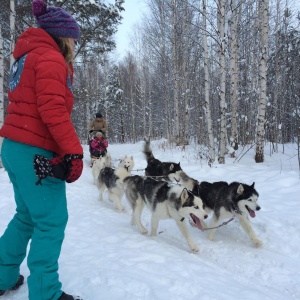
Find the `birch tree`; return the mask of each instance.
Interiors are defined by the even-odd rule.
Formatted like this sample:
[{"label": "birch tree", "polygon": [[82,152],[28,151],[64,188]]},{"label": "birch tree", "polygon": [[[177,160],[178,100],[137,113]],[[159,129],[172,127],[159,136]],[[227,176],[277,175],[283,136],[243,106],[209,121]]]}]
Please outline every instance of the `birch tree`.
[{"label": "birch tree", "polygon": [[219,0],[218,3],[218,18],[217,18],[219,38],[219,57],[220,79],[220,87],[219,91],[220,107],[220,133],[219,152],[218,161],[221,165],[225,163],[226,143],[226,106],[225,91],[226,85],[225,52],[226,48],[225,33],[225,0]]},{"label": "birch tree", "polygon": [[170,104],[170,94],[168,82],[168,77],[167,56],[166,35],[166,17],[166,13],[164,9],[163,8],[163,2],[162,4],[160,0],[159,7],[159,26],[161,34],[160,33],[161,39],[161,61],[162,75],[163,83],[162,81],[163,89],[163,99],[165,99],[165,126],[167,138],[168,141],[170,141],[171,135],[171,123],[170,108],[169,110]]},{"label": "birch tree", "polygon": [[10,42],[10,67],[12,67],[14,60],[13,53],[15,45],[15,2],[14,0],[10,0],[10,37],[11,35]]},{"label": "birch tree", "polygon": [[256,147],[255,162],[259,163],[264,161],[264,144],[265,132],[264,128],[265,124],[266,106],[267,98],[267,67],[268,47],[269,17],[268,19],[269,7],[269,0],[259,0],[259,8],[260,30],[260,53],[259,76],[259,82],[260,90],[258,108],[257,130],[256,135]]},{"label": "birch tree", "polygon": [[237,14],[236,0],[231,0],[229,5],[231,18],[229,20],[229,26],[230,32],[229,36],[230,64],[230,90],[231,112],[231,128],[230,142],[232,149],[230,154],[233,158],[235,155],[235,151],[232,150],[238,150],[238,134],[237,125],[238,97],[237,93],[238,83],[238,46],[237,25],[238,23],[236,18],[240,18],[241,10],[241,6],[240,4],[239,14]]},{"label": "birch tree", "polygon": [[204,74],[205,106],[205,114],[207,122],[207,126],[209,142],[210,154],[210,163],[214,162],[215,158],[214,139],[212,121],[211,113],[210,98],[209,96],[210,92],[209,71],[208,70],[208,57],[207,36],[207,26],[206,22],[207,18],[206,4],[206,0],[202,0],[203,16],[203,32],[202,36],[203,42],[204,70]]},{"label": "birch tree", "polygon": [[178,45],[177,47],[178,40],[176,28],[177,22],[177,0],[172,0],[171,4],[172,10],[171,14],[172,14],[171,18],[172,38],[172,55],[173,69],[174,91],[174,98],[175,116],[174,120],[175,124],[175,129],[176,143],[179,144],[180,142],[180,131],[179,126],[180,122],[179,111],[179,70]]}]

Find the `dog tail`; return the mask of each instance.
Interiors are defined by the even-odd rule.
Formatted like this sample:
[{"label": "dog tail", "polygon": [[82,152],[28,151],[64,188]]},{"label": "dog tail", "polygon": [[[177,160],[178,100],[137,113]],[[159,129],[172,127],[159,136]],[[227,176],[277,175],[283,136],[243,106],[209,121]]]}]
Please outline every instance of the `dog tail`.
[{"label": "dog tail", "polygon": [[153,156],[152,150],[150,146],[150,140],[146,138],[145,137],[145,142],[143,152],[146,158],[147,162],[149,162],[149,160],[154,159],[155,159],[154,154]]}]

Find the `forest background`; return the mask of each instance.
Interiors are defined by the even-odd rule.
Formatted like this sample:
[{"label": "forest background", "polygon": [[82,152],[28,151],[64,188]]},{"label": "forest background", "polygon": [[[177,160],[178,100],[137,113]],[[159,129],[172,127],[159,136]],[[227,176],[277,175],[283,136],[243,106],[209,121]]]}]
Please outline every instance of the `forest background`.
[{"label": "forest background", "polygon": [[[164,137],[177,145],[183,146],[191,143],[199,145],[197,150],[199,157],[213,163],[217,157],[219,163],[225,163],[226,154],[233,156],[238,147],[256,147],[255,162],[264,162],[264,145],[270,141],[270,153],[283,151],[285,143],[296,143],[299,159],[300,120],[300,14],[295,0],[145,0],[147,11],[142,20],[132,31],[130,50],[120,58],[110,54],[115,48],[114,36],[122,19],[124,0],[116,0],[112,3],[96,0],[58,0],[46,2],[50,5],[61,6],[74,15],[81,27],[81,38],[76,48],[74,93],[75,103],[72,119],[83,144],[87,138],[87,125],[99,110],[103,113],[109,125],[108,139],[110,143],[136,142],[147,136],[154,138]],[[7,95],[9,70],[13,60],[11,53],[17,38],[28,26],[36,26],[31,7],[31,0],[1,0],[0,19],[0,127],[3,123],[8,102]]]}]

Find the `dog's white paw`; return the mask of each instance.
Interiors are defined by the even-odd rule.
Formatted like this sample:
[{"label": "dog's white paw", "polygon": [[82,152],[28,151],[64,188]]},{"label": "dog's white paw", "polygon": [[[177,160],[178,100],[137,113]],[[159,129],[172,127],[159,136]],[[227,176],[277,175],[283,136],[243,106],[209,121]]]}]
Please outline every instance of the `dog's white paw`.
[{"label": "dog's white paw", "polygon": [[214,235],[210,234],[209,233],[208,238],[210,241],[214,241]]},{"label": "dog's white paw", "polygon": [[253,239],[254,246],[257,248],[259,248],[263,246],[262,240],[261,242],[259,239],[255,239],[254,241]]},{"label": "dog's white paw", "polygon": [[144,229],[141,230],[141,234],[146,235],[148,232],[148,230],[144,228]]},{"label": "dog's white paw", "polygon": [[194,245],[193,247],[190,247],[192,252],[196,253],[200,251],[198,247]]}]

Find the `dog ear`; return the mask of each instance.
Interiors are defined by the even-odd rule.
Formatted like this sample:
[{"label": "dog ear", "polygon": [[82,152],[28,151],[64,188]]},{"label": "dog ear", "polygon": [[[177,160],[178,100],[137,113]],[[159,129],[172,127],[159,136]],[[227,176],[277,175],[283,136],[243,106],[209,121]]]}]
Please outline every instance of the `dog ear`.
[{"label": "dog ear", "polygon": [[244,188],[242,184],[239,184],[237,191],[238,196],[239,195],[243,194],[244,190]]},{"label": "dog ear", "polygon": [[182,191],[180,198],[181,198],[181,203],[184,204],[187,200],[189,196],[188,197],[188,192],[186,188],[185,187]]},{"label": "dog ear", "polygon": [[171,164],[169,169],[171,172],[174,168],[174,164]]},{"label": "dog ear", "polygon": [[253,185],[252,183],[251,188],[254,188],[255,182],[253,182]]}]

